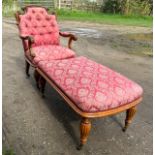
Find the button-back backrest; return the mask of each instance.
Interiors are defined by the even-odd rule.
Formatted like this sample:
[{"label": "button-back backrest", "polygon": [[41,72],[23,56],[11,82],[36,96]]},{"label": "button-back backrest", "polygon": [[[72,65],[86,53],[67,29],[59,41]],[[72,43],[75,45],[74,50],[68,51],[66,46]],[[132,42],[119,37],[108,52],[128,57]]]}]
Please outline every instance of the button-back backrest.
[{"label": "button-back backrest", "polygon": [[55,15],[49,15],[45,8],[39,7],[28,7],[24,15],[20,15],[19,17],[20,19],[19,26],[20,34],[24,36],[33,36],[34,40],[34,44],[31,46],[47,45],[51,44],[55,45],[59,45],[59,30]]}]

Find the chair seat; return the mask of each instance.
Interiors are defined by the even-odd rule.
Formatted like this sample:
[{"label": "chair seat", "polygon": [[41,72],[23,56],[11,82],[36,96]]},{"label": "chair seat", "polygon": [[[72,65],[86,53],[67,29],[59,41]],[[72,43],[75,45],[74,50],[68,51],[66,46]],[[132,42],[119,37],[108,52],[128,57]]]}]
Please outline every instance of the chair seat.
[{"label": "chair seat", "polygon": [[142,96],[143,90],[139,85],[118,73],[102,65],[95,62],[84,57],[76,57],[78,58],[73,58],[65,60],[49,61],[40,61],[37,66],[53,81],[54,81],[59,88],[75,103],[78,108],[85,112],[98,112],[108,110],[119,107],[123,105],[128,104]]},{"label": "chair seat", "polygon": [[[49,61],[54,60],[58,60],[62,59],[71,58],[75,56],[75,52],[68,48],[57,45],[43,45],[41,46],[33,47],[32,50],[34,54],[35,52],[35,58],[34,56],[33,62],[34,64],[38,64],[38,62],[46,60]],[[25,55],[29,58],[28,54]]]}]

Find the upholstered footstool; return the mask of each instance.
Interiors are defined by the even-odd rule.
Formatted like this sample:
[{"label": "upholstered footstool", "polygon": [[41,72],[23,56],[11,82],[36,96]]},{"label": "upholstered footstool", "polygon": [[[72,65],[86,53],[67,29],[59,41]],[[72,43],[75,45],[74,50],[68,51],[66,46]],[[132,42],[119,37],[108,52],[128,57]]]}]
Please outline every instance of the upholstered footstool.
[{"label": "upholstered footstool", "polygon": [[89,132],[90,132],[91,126],[90,118],[102,117],[112,115],[126,110],[125,126],[122,131],[125,131],[131,122],[131,120],[136,112],[136,105],[142,100],[142,96],[143,90],[138,84],[132,81],[118,73],[102,65],[95,62],[84,57],[75,57],[77,58],[72,58],[64,60],[50,61],[41,61],[38,63],[38,67],[36,71],[40,76],[39,80],[37,81],[41,87],[44,91],[45,81],[49,82],[52,87],[54,87],[57,91],[65,100],[74,111],[82,117],[80,128],[81,136],[80,145],[79,149],[86,143]]}]

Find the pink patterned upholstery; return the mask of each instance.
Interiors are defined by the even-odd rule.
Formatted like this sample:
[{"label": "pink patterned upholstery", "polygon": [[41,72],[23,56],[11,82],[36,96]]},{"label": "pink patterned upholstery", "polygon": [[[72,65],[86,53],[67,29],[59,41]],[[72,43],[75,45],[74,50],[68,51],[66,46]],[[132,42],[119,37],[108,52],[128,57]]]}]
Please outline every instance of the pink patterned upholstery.
[{"label": "pink patterned upholstery", "polygon": [[33,53],[35,53],[35,58],[34,56],[33,63],[35,64],[39,64],[37,63],[43,60],[47,60],[49,61],[51,60],[55,60],[62,59],[71,58],[75,56],[75,54],[71,49],[64,47],[56,45],[42,45],[44,46],[40,46],[34,47],[32,49]]},{"label": "pink patterned upholstery", "polygon": [[106,110],[118,107],[125,104],[128,104],[142,96],[143,90],[139,85],[123,76],[106,67],[92,61],[84,57],[78,57],[76,58],[53,61],[40,61],[38,65],[39,68],[52,80],[73,100],[77,107],[79,107],[82,111],[89,112],[97,112]]},{"label": "pink patterned upholstery", "polygon": [[[33,36],[34,40],[34,44],[32,45],[33,47],[42,45],[46,45],[50,44],[55,45],[59,45],[59,30],[56,19],[55,15],[49,15],[46,10],[45,8],[37,7],[29,7],[28,6],[27,11],[24,15],[20,15],[20,21],[19,25],[20,33],[21,36]],[[24,43],[26,47],[27,48],[26,42]]]}]

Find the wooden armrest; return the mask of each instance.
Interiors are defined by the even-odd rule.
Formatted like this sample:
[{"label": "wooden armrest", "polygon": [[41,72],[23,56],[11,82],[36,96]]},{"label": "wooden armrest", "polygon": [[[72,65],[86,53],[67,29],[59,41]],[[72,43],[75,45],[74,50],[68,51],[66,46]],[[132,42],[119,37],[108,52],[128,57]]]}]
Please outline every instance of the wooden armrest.
[{"label": "wooden armrest", "polygon": [[32,36],[22,36],[21,34],[20,38],[24,40],[27,40],[31,42],[31,44],[34,43],[34,40]]},{"label": "wooden armrest", "polygon": [[75,42],[77,39],[77,37],[73,34],[66,32],[59,32],[60,36],[65,37],[71,37]]},{"label": "wooden armrest", "polygon": [[73,40],[76,41],[77,39],[78,38],[74,35],[70,33],[66,32],[59,32],[59,35],[63,37],[68,37],[69,39],[68,44],[68,48],[72,49],[71,48],[71,44]]},{"label": "wooden armrest", "polygon": [[32,45],[34,42],[34,38],[31,36],[21,35],[20,37],[23,41],[28,40],[28,49],[30,53],[30,56],[35,57],[35,53],[33,53],[32,48],[31,50]]}]

